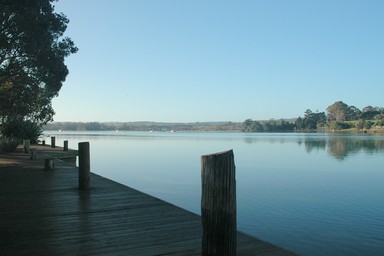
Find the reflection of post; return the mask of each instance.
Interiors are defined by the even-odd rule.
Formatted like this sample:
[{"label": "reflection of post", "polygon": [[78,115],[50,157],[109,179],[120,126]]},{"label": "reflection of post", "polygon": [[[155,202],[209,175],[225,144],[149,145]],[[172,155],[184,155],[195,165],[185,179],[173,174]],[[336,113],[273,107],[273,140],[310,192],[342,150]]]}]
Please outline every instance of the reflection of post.
[{"label": "reflection of post", "polygon": [[64,143],[64,149],[62,150],[67,151],[68,151],[68,140],[65,140]]},{"label": "reflection of post", "polygon": [[201,208],[203,232],[202,245],[202,255],[236,255],[237,239],[236,206],[236,191],[235,168],[233,150],[210,155],[201,156],[202,195],[201,202]]},{"label": "reflection of post", "polygon": [[89,189],[90,187],[90,147],[89,142],[81,142],[79,143],[78,144],[79,164],[79,188],[82,189]]},{"label": "reflection of post", "polygon": [[53,135],[51,138],[51,148],[55,148],[55,138]]}]

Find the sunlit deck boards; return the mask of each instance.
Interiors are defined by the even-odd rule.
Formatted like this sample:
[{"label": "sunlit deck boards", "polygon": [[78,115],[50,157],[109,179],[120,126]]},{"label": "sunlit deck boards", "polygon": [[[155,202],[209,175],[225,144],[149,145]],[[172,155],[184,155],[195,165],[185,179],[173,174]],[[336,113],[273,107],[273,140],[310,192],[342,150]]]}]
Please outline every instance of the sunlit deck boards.
[{"label": "sunlit deck boards", "polygon": [[[199,216],[153,197],[94,174],[91,177],[92,189],[88,191],[78,191],[78,182],[77,169],[72,167],[59,166],[53,171],[44,171],[42,162],[40,167],[34,166],[26,168],[17,167],[0,167],[0,255],[201,255],[201,225]],[[293,255],[283,250],[240,233],[238,239],[238,255]]]}]

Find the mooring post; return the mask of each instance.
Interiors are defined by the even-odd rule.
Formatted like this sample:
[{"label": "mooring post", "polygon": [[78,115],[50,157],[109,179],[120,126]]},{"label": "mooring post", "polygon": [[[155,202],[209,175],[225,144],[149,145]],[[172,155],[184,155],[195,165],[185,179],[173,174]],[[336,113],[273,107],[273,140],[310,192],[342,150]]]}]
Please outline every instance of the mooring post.
[{"label": "mooring post", "polygon": [[64,149],[62,150],[67,151],[68,151],[68,140],[65,140],[64,143]]},{"label": "mooring post", "polygon": [[202,255],[222,255],[231,256],[236,255],[237,243],[236,201],[236,190],[235,167],[233,150],[223,152],[209,155],[205,155],[201,157],[201,167],[202,187],[201,208],[203,232],[202,243]]},{"label": "mooring post", "polygon": [[79,164],[79,189],[89,189],[90,187],[90,147],[89,142],[82,142],[78,143]]},{"label": "mooring post", "polygon": [[23,139],[23,151],[25,154],[29,154],[30,146],[30,140],[28,139]]},{"label": "mooring post", "polygon": [[56,141],[54,136],[52,136],[51,139],[51,148],[55,148],[55,141]]},{"label": "mooring post", "polygon": [[36,160],[37,158],[37,150],[35,149],[30,149],[30,160]]}]

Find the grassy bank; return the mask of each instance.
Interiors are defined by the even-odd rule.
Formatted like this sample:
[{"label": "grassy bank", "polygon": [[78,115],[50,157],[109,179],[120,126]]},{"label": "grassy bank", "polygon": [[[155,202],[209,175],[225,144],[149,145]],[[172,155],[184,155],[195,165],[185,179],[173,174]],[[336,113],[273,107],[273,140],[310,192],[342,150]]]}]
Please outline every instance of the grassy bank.
[{"label": "grassy bank", "polygon": [[328,122],[325,127],[328,132],[340,132],[347,133],[378,134],[384,134],[384,125],[383,120],[357,120],[355,121],[338,121]]}]

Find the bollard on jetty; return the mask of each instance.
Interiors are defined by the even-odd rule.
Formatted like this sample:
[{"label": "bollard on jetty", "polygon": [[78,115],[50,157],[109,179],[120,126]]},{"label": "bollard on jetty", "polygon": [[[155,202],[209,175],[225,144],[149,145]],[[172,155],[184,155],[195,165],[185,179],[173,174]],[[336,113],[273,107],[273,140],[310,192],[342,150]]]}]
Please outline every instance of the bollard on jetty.
[{"label": "bollard on jetty", "polygon": [[90,147],[89,142],[81,142],[79,143],[78,144],[79,164],[79,189],[84,190],[89,189],[90,187]]},{"label": "bollard on jetty", "polygon": [[205,155],[201,157],[201,167],[202,187],[201,208],[203,232],[202,243],[202,255],[232,255],[236,255],[237,245],[237,233],[236,210],[236,191],[235,168],[233,150],[223,152],[209,155]]},{"label": "bollard on jetty", "polygon": [[37,158],[37,150],[35,149],[30,149],[30,160],[36,160]]},{"label": "bollard on jetty", "polygon": [[54,136],[52,136],[51,139],[51,148],[55,148],[55,143],[56,141]]},{"label": "bollard on jetty", "polygon": [[64,145],[63,149],[64,151],[68,151],[68,140],[65,140],[64,143],[63,147]]},{"label": "bollard on jetty", "polygon": [[29,154],[30,146],[30,140],[28,139],[24,139],[23,142],[23,151],[25,154]]}]

